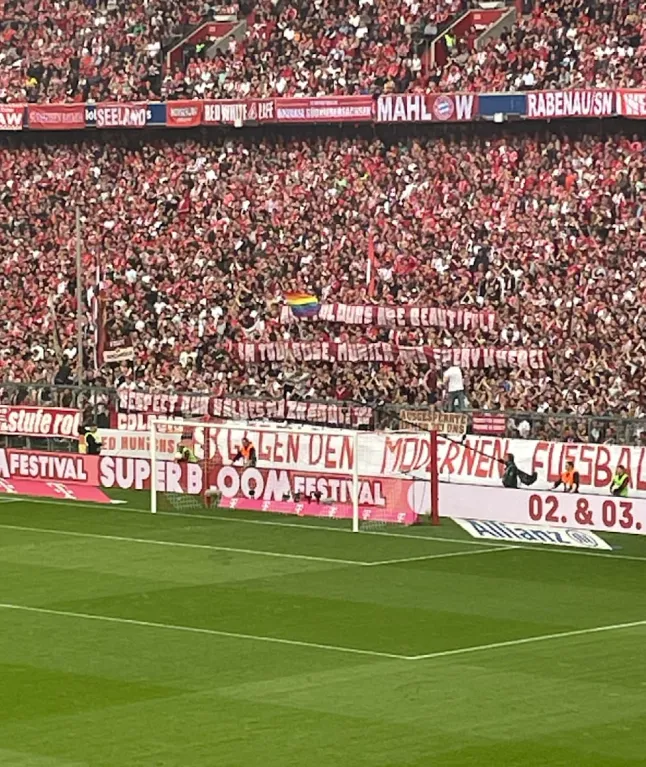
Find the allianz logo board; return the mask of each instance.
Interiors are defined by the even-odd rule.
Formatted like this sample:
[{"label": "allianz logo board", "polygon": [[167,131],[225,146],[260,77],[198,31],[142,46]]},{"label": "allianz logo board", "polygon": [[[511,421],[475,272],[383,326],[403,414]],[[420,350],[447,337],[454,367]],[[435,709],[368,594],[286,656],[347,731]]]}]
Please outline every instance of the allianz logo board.
[{"label": "allianz logo board", "polygon": [[564,547],[604,550],[612,550],[611,546],[596,534],[590,531],[571,528],[560,528],[537,524],[526,524],[476,520],[455,518],[454,521],[473,538],[491,540],[507,543],[527,544],[531,543]]}]

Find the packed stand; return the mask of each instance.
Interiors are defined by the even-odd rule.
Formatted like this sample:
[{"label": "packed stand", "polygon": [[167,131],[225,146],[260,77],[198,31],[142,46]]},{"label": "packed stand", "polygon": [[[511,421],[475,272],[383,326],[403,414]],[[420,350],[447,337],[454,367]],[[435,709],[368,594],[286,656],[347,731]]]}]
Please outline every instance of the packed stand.
[{"label": "packed stand", "polygon": [[0,102],[48,102],[100,100],[142,100],[160,97],[162,80],[162,45],[164,41],[177,35],[184,26],[195,24],[212,12],[211,3],[204,0],[97,0],[4,0],[0,20]]},{"label": "packed stand", "polygon": [[418,83],[423,69],[423,46],[421,42],[426,25],[442,25],[467,5],[463,0],[346,0],[340,3],[327,3],[314,0],[279,2],[261,0],[248,27],[245,39],[239,42],[232,40],[227,50],[219,53],[212,59],[195,59],[183,70],[166,74],[163,93],[169,98],[218,98],[284,96],[351,95],[379,92],[403,92]]},{"label": "packed stand", "polygon": [[[218,5],[214,0],[145,0],[4,0],[0,22],[0,102],[70,101],[340,95],[417,91],[491,91],[581,87],[640,87],[646,62],[646,3],[642,0],[558,0],[537,3],[534,11],[476,53],[472,39],[454,41],[445,66],[427,66],[425,30],[444,27],[468,6],[467,0],[345,0],[339,4],[320,0],[259,0],[249,17],[246,36],[209,59],[203,52],[174,68],[165,68],[161,46],[171,39],[181,39],[186,28],[212,16]],[[255,4],[250,0],[242,5],[243,14]]]},{"label": "packed stand", "polygon": [[504,31],[500,37],[491,39],[481,51],[474,51],[465,40],[457,40],[449,52],[449,60],[445,65],[428,71],[428,82],[423,81],[420,87],[444,91],[523,91],[541,89],[643,87],[646,64],[646,3],[642,0],[619,2],[612,0],[553,0],[537,3],[531,16],[521,17],[512,29]]},{"label": "packed stand", "polygon": [[[0,254],[4,265],[0,279],[0,378],[65,383],[73,378],[75,346],[74,203],[79,202],[83,211],[86,288],[92,290],[100,262],[110,337],[131,339],[135,361],[92,372],[92,333],[87,334],[86,377],[100,384],[281,398],[287,384],[291,397],[434,404],[442,398],[442,371],[425,364],[240,363],[234,342],[322,339],[454,347],[540,348],[550,350],[548,370],[465,369],[467,398],[473,408],[643,416],[646,409],[646,168],[644,143],[626,138],[510,138],[412,141],[385,147],[380,141],[321,139],[310,143],[230,140],[221,145],[190,143],[143,145],[137,152],[99,143],[1,151]],[[279,316],[286,291],[313,291],[322,301],[492,309],[498,314],[494,330],[392,329],[301,321],[281,323]],[[366,284],[367,239],[371,236],[378,268],[372,297]]]}]

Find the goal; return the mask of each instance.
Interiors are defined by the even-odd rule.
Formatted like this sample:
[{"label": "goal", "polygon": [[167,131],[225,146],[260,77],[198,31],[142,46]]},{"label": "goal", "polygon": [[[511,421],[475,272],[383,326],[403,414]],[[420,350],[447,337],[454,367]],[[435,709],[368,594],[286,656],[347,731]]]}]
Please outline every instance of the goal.
[{"label": "goal", "polygon": [[[358,531],[390,524],[413,524],[423,519],[439,522],[436,432],[365,432],[288,424],[228,422],[224,423],[185,421],[157,418],[150,421],[151,511],[209,509],[232,509],[351,520],[353,530]],[[175,440],[175,459],[168,460],[168,438]],[[160,450],[161,440],[165,440],[165,451]]]}]

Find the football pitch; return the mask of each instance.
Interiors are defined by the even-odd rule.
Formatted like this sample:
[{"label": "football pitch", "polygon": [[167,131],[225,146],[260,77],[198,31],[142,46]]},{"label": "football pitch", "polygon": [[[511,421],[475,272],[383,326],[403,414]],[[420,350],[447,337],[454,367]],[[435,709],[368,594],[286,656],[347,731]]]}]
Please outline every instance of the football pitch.
[{"label": "football pitch", "polygon": [[620,550],[600,554],[472,541],[453,524],[350,535],[348,523],[220,511],[150,515],[143,512],[148,496],[125,494],[126,505],[111,508],[2,498],[0,512],[0,765],[15,767],[453,767],[492,765],[595,767],[646,765],[646,539],[626,536],[603,536]]}]

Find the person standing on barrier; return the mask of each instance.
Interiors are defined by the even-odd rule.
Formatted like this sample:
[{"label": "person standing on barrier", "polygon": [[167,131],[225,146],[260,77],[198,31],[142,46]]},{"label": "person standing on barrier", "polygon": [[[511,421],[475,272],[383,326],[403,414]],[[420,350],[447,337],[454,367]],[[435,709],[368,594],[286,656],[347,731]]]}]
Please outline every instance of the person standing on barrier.
[{"label": "person standing on barrier", "polygon": [[618,465],[610,484],[610,491],[613,496],[620,497],[628,497],[628,492],[630,477],[626,469],[623,465]]},{"label": "person standing on barrier", "polygon": [[443,381],[446,397],[446,411],[450,413],[466,411],[466,400],[464,379],[462,371],[460,367],[456,365],[452,365],[445,370],[443,377]]}]

